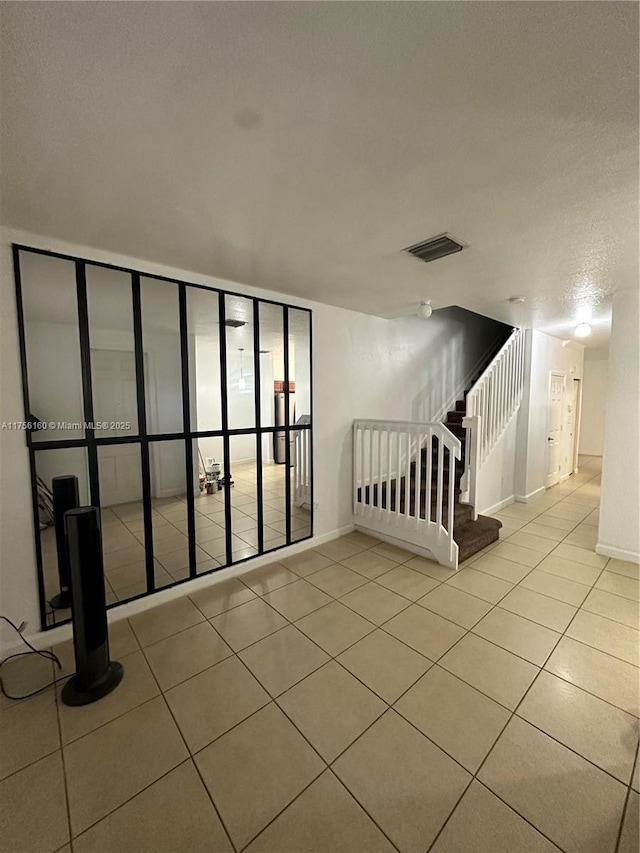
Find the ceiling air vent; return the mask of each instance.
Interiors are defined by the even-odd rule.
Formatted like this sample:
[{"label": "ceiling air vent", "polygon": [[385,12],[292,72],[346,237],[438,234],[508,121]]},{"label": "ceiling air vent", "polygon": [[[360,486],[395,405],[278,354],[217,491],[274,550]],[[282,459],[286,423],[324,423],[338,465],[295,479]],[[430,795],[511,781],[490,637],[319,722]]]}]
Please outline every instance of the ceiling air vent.
[{"label": "ceiling air vent", "polygon": [[404,250],[424,262],[429,262],[460,251],[465,247],[448,234],[443,234],[414,245]]},{"label": "ceiling air vent", "polygon": [[225,319],[225,326],[235,328],[241,327],[246,325],[246,321],[244,321],[237,319]]}]

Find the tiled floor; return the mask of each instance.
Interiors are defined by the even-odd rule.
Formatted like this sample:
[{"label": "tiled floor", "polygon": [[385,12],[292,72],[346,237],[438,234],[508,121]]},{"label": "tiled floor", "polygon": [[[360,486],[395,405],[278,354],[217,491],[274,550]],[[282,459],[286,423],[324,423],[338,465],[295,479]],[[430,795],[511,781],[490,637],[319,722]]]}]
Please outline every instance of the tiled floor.
[{"label": "tiled floor", "polygon": [[[112,653],[125,667],[124,681],[113,694],[86,709],[62,706],[58,688],[17,704],[0,699],[0,850],[55,853],[90,853],[240,851],[251,853],[371,853],[396,850],[402,853],[551,853],[631,853],[638,850],[638,566],[594,554],[599,489],[598,460],[582,460],[580,473],[529,504],[515,504],[502,511],[504,539],[454,574],[429,561],[356,533],[111,626]],[[26,659],[8,673],[7,686],[22,691],[53,674],[46,662]],[[57,647],[67,673],[74,667],[71,645]]]},{"label": "tiled floor", "polygon": [[[102,531],[107,604],[130,599],[146,591],[143,506],[141,500],[104,509],[102,513]],[[189,576],[186,496],[153,499],[152,521],[156,588],[162,588]],[[253,461],[234,465],[233,476],[235,484],[231,491],[232,534],[232,553],[234,562],[256,555],[258,551],[256,466]],[[220,491],[210,495],[203,492],[195,498],[197,571],[207,572],[226,563],[224,492]],[[286,543],[285,466],[264,463],[262,468],[264,513],[263,536],[266,550],[276,548]],[[59,592],[55,533],[52,526],[41,532],[46,602]],[[293,506],[291,527],[293,540],[308,536],[310,528],[308,510]],[[49,612],[50,623],[55,624],[70,618],[70,610]]]}]

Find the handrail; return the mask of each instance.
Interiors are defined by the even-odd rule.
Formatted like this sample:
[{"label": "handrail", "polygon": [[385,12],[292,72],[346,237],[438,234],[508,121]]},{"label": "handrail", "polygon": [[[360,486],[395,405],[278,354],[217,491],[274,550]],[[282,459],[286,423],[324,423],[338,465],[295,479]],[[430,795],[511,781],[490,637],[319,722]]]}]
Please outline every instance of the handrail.
[{"label": "handrail", "polygon": [[457,567],[458,546],[453,537],[455,502],[455,461],[461,459],[461,441],[441,423],[368,419],[357,419],[353,425],[353,506],[358,525],[379,533],[402,539],[429,551],[444,565]]}]

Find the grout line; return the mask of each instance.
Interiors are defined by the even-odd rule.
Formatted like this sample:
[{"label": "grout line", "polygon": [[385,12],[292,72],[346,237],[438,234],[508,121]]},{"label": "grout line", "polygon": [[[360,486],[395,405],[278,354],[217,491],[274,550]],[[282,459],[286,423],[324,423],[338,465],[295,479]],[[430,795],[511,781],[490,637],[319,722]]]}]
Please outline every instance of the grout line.
[{"label": "grout line", "polygon": [[68,789],[68,782],[64,747],[62,739],[58,690],[54,688],[54,698],[58,736],[59,747],[60,749],[63,778],[64,793],[67,821],[69,843],[71,851],[73,851],[73,835],[71,822],[70,805]]}]

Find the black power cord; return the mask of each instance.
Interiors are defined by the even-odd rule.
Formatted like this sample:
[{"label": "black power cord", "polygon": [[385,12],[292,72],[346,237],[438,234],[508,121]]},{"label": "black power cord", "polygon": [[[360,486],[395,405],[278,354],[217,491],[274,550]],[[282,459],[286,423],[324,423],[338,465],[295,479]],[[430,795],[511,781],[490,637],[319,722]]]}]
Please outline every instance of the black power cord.
[{"label": "black power cord", "polygon": [[[62,669],[62,665],[59,659],[52,651],[46,650],[38,650],[27,641],[22,634],[19,627],[14,624],[10,619],[0,614],[0,619],[8,623],[18,634],[30,651],[22,652],[13,654],[3,659],[0,663],[0,673],[3,666],[12,659],[35,654],[56,663],[59,669]],[[0,689],[2,693],[6,698],[14,700],[20,700],[32,697],[46,690],[60,681],[64,680],[64,678],[55,679],[48,684],[32,692],[19,696],[10,695],[5,689],[1,674],[0,676]]]}]

